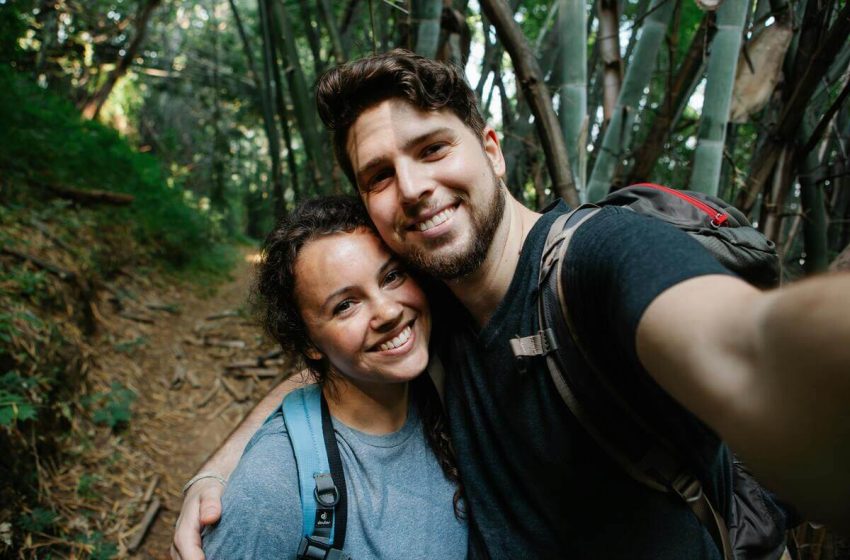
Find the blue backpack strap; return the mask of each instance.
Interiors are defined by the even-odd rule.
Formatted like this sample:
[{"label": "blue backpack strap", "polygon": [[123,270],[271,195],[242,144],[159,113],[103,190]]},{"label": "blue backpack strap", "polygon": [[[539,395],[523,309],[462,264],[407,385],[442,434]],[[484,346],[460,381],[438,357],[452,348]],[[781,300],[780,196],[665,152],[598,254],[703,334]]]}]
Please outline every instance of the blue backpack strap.
[{"label": "blue backpack strap", "polygon": [[341,463],[328,410],[319,385],[311,385],[292,392],[284,399],[282,408],[285,423],[296,461],[303,517],[303,538],[299,545],[297,557],[321,560],[349,558],[341,549],[344,541],[345,507],[345,486]]}]

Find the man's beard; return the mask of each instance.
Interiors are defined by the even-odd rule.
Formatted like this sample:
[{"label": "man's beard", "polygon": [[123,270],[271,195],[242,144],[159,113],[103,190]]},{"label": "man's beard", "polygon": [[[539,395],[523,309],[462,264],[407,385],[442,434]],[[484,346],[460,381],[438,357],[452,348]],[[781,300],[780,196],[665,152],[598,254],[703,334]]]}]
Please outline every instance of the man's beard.
[{"label": "man's beard", "polygon": [[[506,196],[499,180],[493,175],[493,180],[495,192],[491,202],[482,212],[473,212],[469,205],[472,227],[471,235],[472,241],[470,246],[460,253],[440,255],[435,252],[430,252],[428,247],[413,247],[403,256],[411,265],[425,273],[442,280],[455,280],[468,276],[480,268],[486,257],[496,231],[502,220],[506,201]],[[435,240],[434,250],[438,248],[441,241]]]}]

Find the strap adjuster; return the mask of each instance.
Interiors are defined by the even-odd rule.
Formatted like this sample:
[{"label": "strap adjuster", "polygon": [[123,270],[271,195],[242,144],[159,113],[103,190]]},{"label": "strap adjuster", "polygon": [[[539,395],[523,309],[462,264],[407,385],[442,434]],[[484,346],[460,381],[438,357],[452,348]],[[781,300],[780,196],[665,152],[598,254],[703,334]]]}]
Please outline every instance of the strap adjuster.
[{"label": "strap adjuster", "polygon": [[557,350],[558,346],[558,342],[555,334],[553,328],[547,328],[539,331],[534,335],[523,337],[514,337],[509,342],[514,356],[518,358],[525,357],[544,356],[552,351]]},{"label": "strap adjuster", "polygon": [[334,508],[340,500],[339,493],[330,473],[318,473],[313,475],[316,485],[314,492],[315,498],[320,505],[326,508]]},{"label": "strap adjuster", "polygon": [[691,475],[683,473],[671,483],[671,489],[686,502],[690,504],[701,499],[703,495],[703,488],[699,480]]},{"label": "strap adjuster", "polygon": [[332,548],[332,545],[326,539],[319,537],[304,536],[299,543],[296,558],[299,560],[350,560],[350,556],[346,553],[338,549]]}]

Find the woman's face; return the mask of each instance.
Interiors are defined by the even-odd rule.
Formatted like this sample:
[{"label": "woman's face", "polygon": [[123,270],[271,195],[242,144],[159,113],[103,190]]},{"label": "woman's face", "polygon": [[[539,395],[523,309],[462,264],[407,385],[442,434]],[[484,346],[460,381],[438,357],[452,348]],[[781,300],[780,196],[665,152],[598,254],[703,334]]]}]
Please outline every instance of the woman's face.
[{"label": "woman's face", "polygon": [[302,247],[295,264],[295,296],[310,339],[315,347],[307,353],[312,358],[327,357],[334,370],[357,384],[406,382],[424,371],[428,361],[428,342],[430,334],[430,314],[425,296],[417,284],[407,273],[396,256],[392,255],[376,235],[364,228],[350,233],[340,233],[318,238]]}]

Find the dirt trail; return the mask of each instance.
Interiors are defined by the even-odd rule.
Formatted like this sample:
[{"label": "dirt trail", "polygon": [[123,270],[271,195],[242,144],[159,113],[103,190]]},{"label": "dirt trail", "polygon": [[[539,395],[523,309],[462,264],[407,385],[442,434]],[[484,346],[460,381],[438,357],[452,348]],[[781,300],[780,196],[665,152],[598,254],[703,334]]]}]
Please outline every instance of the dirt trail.
[{"label": "dirt trail", "polygon": [[[129,289],[115,288],[109,300],[98,305],[105,330],[92,351],[93,361],[89,377],[97,389],[119,380],[138,395],[132,406],[132,418],[124,431],[94,437],[94,450],[81,454],[80,469],[65,470],[66,476],[90,476],[102,489],[102,527],[106,538],[119,544],[119,556],[135,558],[167,558],[172,531],[182,499],[179,489],[241,419],[256,400],[280,379],[287,367],[278,360],[259,368],[225,371],[228,364],[254,360],[274,349],[251,323],[245,308],[251,273],[248,251],[232,273],[233,279],[219,286],[211,296],[196,296],[197,285],[157,285],[140,277],[131,280]],[[142,546],[132,554],[127,550],[147,508],[157,498],[163,505]]]}]

